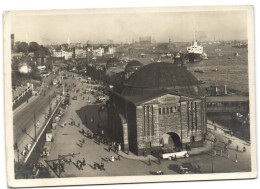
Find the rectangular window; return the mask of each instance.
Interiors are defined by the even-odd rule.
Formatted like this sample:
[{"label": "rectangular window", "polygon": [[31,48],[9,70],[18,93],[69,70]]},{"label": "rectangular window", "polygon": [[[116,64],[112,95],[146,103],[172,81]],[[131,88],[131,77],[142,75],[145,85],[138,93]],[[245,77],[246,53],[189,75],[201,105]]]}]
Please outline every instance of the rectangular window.
[{"label": "rectangular window", "polygon": [[161,116],[162,111],[161,113],[161,108],[159,108],[159,113]]},{"label": "rectangular window", "polygon": [[197,112],[197,102],[195,102],[195,128],[197,131],[197,115],[198,117]]},{"label": "rectangular window", "polygon": [[153,107],[151,107],[151,112],[152,116],[151,123],[151,135],[154,136],[154,118]]},{"label": "rectangular window", "polygon": [[143,106],[143,137],[147,136],[144,134],[146,134],[145,131],[146,133],[145,124],[146,124],[145,121],[146,117],[145,114],[146,114],[145,110],[145,106]]},{"label": "rectangular window", "polygon": [[191,105],[191,128],[192,132],[194,128],[194,106],[193,108],[194,105],[192,100]]},{"label": "rectangular window", "polygon": [[170,113],[173,113],[173,107],[170,107]]},{"label": "rectangular window", "polygon": [[188,124],[188,130],[189,132],[190,120],[190,111],[189,102],[187,102],[187,116],[188,122],[187,120]]},{"label": "rectangular window", "polygon": [[165,108],[162,108],[162,113],[165,114]]},{"label": "rectangular window", "polygon": [[151,107],[147,106],[147,136],[150,136],[150,108]]},{"label": "rectangular window", "polygon": [[167,107],[166,110],[166,114],[169,114],[169,107]]}]

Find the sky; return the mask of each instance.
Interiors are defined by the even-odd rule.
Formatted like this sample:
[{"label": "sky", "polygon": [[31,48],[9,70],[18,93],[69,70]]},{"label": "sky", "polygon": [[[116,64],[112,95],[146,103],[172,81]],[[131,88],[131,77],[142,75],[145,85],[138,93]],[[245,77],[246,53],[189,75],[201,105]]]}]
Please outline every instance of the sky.
[{"label": "sky", "polygon": [[139,37],[150,36],[157,42],[168,42],[169,38],[174,42],[189,41],[193,40],[194,33],[196,30],[198,40],[202,41],[209,40],[243,40],[247,39],[247,19],[245,11],[230,11],[186,12],[153,12],[149,11],[145,12],[124,11],[98,12],[86,10],[77,14],[29,14],[24,15],[18,14],[11,16],[11,31],[15,36],[15,41],[35,41],[40,44],[65,43],[69,40],[71,42],[77,42],[86,43],[88,40],[93,43],[108,43],[108,40],[113,40],[114,43],[118,43],[130,41],[138,41]]}]

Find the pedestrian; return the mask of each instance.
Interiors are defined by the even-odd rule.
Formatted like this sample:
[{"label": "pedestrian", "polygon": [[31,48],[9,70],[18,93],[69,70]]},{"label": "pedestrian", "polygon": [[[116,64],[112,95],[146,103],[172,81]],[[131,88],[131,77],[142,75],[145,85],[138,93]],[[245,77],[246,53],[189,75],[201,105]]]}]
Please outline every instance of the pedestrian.
[{"label": "pedestrian", "polygon": [[151,161],[149,157],[148,163],[149,167],[151,165]]},{"label": "pedestrian", "polygon": [[161,164],[161,157],[159,155],[158,160],[158,164]]},{"label": "pedestrian", "polygon": [[111,148],[109,145],[108,150],[109,153],[111,149]]},{"label": "pedestrian", "polygon": [[100,164],[100,170],[106,171],[105,170],[104,163],[102,161]]},{"label": "pedestrian", "polygon": [[120,161],[120,155],[118,155],[118,161]]},{"label": "pedestrian", "polygon": [[244,145],[243,150],[243,152],[246,152],[246,147]]},{"label": "pedestrian", "polygon": [[79,166],[79,170],[83,170],[82,163],[80,162]]},{"label": "pedestrian", "polygon": [[84,157],[82,163],[84,167],[86,164]]},{"label": "pedestrian", "polygon": [[229,153],[227,151],[227,157],[229,160],[230,156]]},{"label": "pedestrian", "polygon": [[114,163],[115,159],[113,155],[111,158],[111,162]]},{"label": "pedestrian", "polygon": [[238,163],[238,157],[236,153],[236,158],[235,162]]},{"label": "pedestrian", "polygon": [[64,165],[64,163],[62,161],[60,165],[61,167],[61,172],[65,172]]},{"label": "pedestrian", "polygon": [[82,131],[81,131],[84,136],[85,132],[85,131],[82,127]]},{"label": "pedestrian", "polygon": [[85,139],[83,137],[82,142],[84,145],[85,143]]},{"label": "pedestrian", "polygon": [[118,151],[122,150],[121,149],[121,143],[119,143],[118,146]]},{"label": "pedestrian", "polygon": [[68,163],[69,161],[69,165],[70,165],[72,161],[70,157]]},{"label": "pedestrian", "polygon": [[94,169],[96,170],[97,165],[98,164],[94,163]]},{"label": "pedestrian", "polygon": [[57,167],[55,162],[53,162],[53,168],[54,172],[57,172]]},{"label": "pedestrian", "polygon": [[237,152],[239,151],[239,147],[238,144],[236,148]]}]

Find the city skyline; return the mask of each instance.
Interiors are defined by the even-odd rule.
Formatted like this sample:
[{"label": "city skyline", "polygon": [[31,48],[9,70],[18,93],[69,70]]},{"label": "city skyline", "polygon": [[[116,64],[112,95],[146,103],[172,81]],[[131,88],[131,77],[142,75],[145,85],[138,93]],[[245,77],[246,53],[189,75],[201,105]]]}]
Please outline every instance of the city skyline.
[{"label": "city skyline", "polygon": [[226,12],[222,11],[202,12],[152,12],[140,13],[130,12],[122,13],[116,11],[109,13],[90,13],[86,12],[81,14],[73,14],[65,15],[57,14],[49,15],[45,14],[35,15],[13,15],[11,19],[12,25],[11,32],[15,34],[15,41],[35,41],[41,44],[66,43],[69,37],[71,43],[77,42],[81,43],[85,43],[89,40],[93,43],[109,43],[109,40],[113,40],[116,43],[138,41],[139,37],[150,36],[157,42],[168,42],[169,38],[174,42],[188,42],[193,40],[194,33],[196,30],[198,40],[202,41],[215,40],[247,40],[247,21],[246,12],[240,11],[232,11]]}]

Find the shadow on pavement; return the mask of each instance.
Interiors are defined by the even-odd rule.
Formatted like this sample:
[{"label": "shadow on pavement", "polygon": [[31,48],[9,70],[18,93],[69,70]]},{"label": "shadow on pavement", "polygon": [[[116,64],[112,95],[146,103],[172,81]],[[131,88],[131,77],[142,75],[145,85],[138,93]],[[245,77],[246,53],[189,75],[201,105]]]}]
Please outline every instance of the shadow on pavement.
[{"label": "shadow on pavement", "polygon": [[180,170],[178,165],[174,164],[170,164],[168,167],[168,169],[169,169],[175,172],[180,173]]},{"label": "shadow on pavement", "polygon": [[97,132],[98,130],[97,126],[103,124],[102,118],[99,113],[101,105],[87,105],[77,110],[76,111],[77,115],[78,115],[82,122],[84,126],[88,129],[93,133]]}]

